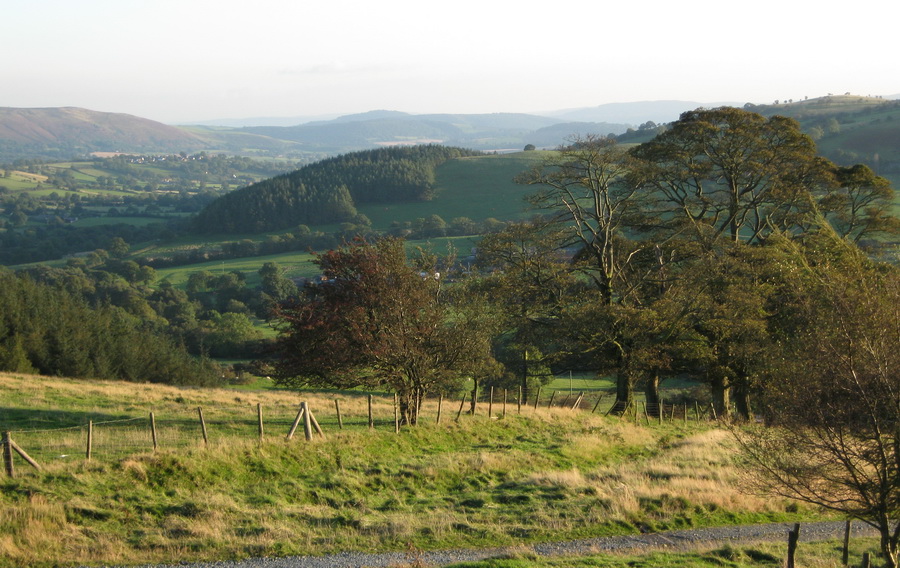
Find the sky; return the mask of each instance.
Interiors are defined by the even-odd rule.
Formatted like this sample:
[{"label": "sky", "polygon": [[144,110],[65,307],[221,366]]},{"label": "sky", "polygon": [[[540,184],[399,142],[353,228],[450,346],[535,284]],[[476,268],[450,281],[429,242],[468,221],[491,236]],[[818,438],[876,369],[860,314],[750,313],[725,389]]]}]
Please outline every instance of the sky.
[{"label": "sky", "polygon": [[888,97],[900,93],[900,67],[893,0],[871,0],[862,4],[763,0],[737,3],[718,0],[546,0],[539,2],[492,0],[437,2],[418,0],[3,0],[0,16],[0,107],[82,107],[98,111],[127,113],[174,125],[229,118],[320,116],[387,110],[421,113],[545,112],[624,102],[667,100],[761,104],[845,93]]}]

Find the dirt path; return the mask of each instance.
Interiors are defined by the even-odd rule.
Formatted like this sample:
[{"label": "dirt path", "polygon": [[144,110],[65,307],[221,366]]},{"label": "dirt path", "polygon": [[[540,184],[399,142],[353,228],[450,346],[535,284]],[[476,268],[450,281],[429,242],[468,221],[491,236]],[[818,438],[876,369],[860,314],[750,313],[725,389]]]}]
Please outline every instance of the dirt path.
[{"label": "dirt path", "polygon": [[[198,568],[382,568],[409,566],[445,566],[456,563],[476,561],[518,554],[531,553],[546,557],[575,555],[582,556],[606,552],[646,549],[686,550],[730,544],[742,544],[770,540],[785,540],[793,524],[767,524],[763,525],[734,526],[684,530],[647,534],[596,538],[571,541],[486,549],[468,549],[418,552],[414,553],[373,553],[351,552],[316,557],[310,556],[279,558],[258,558],[233,562],[177,564],[181,567]],[[843,538],[845,522],[802,523],[800,541],[809,542]],[[851,531],[854,537],[875,536],[875,531],[856,521]]]}]

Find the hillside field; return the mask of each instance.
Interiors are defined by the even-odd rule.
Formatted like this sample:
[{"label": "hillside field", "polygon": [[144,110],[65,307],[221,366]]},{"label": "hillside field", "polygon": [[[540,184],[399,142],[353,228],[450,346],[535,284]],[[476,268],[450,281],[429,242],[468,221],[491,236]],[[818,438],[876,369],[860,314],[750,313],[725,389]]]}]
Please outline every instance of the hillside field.
[{"label": "hillside field", "polygon": [[526,195],[533,192],[533,188],[516,184],[514,178],[546,157],[546,152],[535,151],[462,158],[448,161],[437,168],[436,196],[433,200],[389,205],[359,206],[359,211],[369,217],[375,229],[388,229],[393,221],[410,221],[436,214],[448,222],[457,217],[467,217],[475,221],[493,218],[505,221],[527,218],[527,205],[524,200]]},{"label": "hillside field", "polygon": [[[459,401],[444,400],[440,424],[436,399],[427,400],[419,425],[394,433],[391,397],[373,392],[375,429],[367,429],[366,392],[198,389],[7,374],[0,374],[0,387],[6,394],[0,427],[43,466],[38,472],[17,458],[15,478],[3,477],[0,495],[0,566],[61,566],[145,563],[327,553],[348,550],[376,551],[514,545],[574,538],[703,526],[819,518],[819,514],[792,503],[742,493],[730,433],[707,421],[653,422],[605,417],[588,409],[507,407],[495,402],[489,418],[487,404],[480,404],[476,415],[456,417]],[[301,431],[289,442],[285,438],[300,401],[308,402],[326,437],[306,442]],[[88,421],[93,421],[93,459],[84,459]],[[149,412],[154,412],[159,444],[154,452],[148,427]],[[203,445],[197,408],[201,407],[208,427],[209,447]],[[261,407],[266,432],[260,441],[257,419]],[[335,401],[340,405],[344,427],[338,426]]]}]

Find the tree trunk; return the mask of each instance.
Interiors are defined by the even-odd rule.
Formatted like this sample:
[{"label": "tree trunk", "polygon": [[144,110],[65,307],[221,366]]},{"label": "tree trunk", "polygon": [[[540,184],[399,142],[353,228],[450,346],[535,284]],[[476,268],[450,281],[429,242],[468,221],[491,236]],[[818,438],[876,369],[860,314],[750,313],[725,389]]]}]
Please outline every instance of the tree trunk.
[{"label": "tree trunk", "polygon": [[626,373],[621,373],[617,375],[616,384],[616,399],[611,413],[619,415],[624,414],[629,407],[634,403],[634,382],[631,377]]},{"label": "tree trunk", "polygon": [[471,392],[471,399],[469,415],[470,414],[475,416],[476,410],[478,391],[478,378],[473,379],[474,384],[473,388]]},{"label": "tree trunk", "polygon": [[521,381],[521,387],[522,399],[521,404],[526,404],[528,399],[529,394],[528,383],[528,353],[526,347],[523,351],[523,367]]},{"label": "tree trunk", "polygon": [[731,401],[731,384],[727,377],[719,375],[712,380],[711,387],[713,402],[717,417],[722,418],[726,418],[730,417]]},{"label": "tree trunk", "polygon": [[893,534],[891,521],[885,518],[879,520],[880,542],[880,548],[887,568],[898,568],[898,543]]},{"label": "tree trunk", "polygon": [[647,412],[649,415],[658,416],[661,411],[660,405],[661,399],[659,391],[660,379],[658,373],[652,373],[648,375],[645,387],[645,393]]},{"label": "tree trunk", "polygon": [[734,389],[734,401],[737,412],[741,420],[749,421],[752,416],[752,411],[749,387],[746,379],[736,382]]},{"label": "tree trunk", "polygon": [[398,393],[400,420],[400,425],[415,425],[416,421],[416,398],[415,389],[410,390],[405,390]]}]

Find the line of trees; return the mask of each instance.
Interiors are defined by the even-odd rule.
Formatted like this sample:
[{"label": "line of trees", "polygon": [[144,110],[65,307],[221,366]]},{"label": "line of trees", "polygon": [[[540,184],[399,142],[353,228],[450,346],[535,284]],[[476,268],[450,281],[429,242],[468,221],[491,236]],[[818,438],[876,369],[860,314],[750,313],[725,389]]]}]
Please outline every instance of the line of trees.
[{"label": "line of trees", "polygon": [[537,188],[531,200],[537,214],[532,222],[517,224],[482,239],[476,272],[454,275],[450,285],[434,261],[408,264],[400,241],[355,242],[318,257],[331,281],[282,306],[277,381],[285,385],[388,386],[400,393],[407,421],[415,421],[416,402],[424,392],[459,389],[464,377],[495,384],[521,385],[525,391],[550,370],[588,370],[616,378],[616,413],[634,404],[635,389],[644,387],[648,403],[659,402],[659,385],[670,377],[687,377],[708,387],[718,416],[748,420],[757,415],[778,428],[743,429],[743,447],[769,490],[838,510],[879,528],[887,566],[897,566],[900,504],[900,276],[897,266],[872,261],[860,248],[898,231],[890,185],[865,166],[839,167],[817,155],[814,143],[791,118],[761,116],[738,108],[689,111],[655,139],[627,150],[602,137],[579,138],[518,179]]},{"label": "line of trees", "polygon": [[[643,385],[649,402],[659,402],[659,384],[666,378],[685,373],[708,384],[719,416],[729,416],[734,406],[744,419],[752,414],[751,400],[760,377],[769,367],[773,341],[770,331],[772,312],[782,310],[779,282],[780,242],[805,243],[824,234],[855,245],[898,230],[898,220],[890,214],[894,194],[888,183],[865,166],[839,167],[817,155],[814,142],[801,132],[796,121],[782,117],[767,118],[742,109],[726,107],[688,112],[655,139],[626,151],[609,137],[578,138],[517,179],[537,189],[529,198],[537,214],[531,223],[517,224],[482,239],[478,264],[495,274],[474,280],[469,289],[486,291],[505,316],[505,329],[495,340],[495,353],[528,392],[531,368],[582,369],[616,377],[616,410],[622,412],[633,403],[635,389]],[[324,270],[334,262],[324,257],[319,259]]]}]

